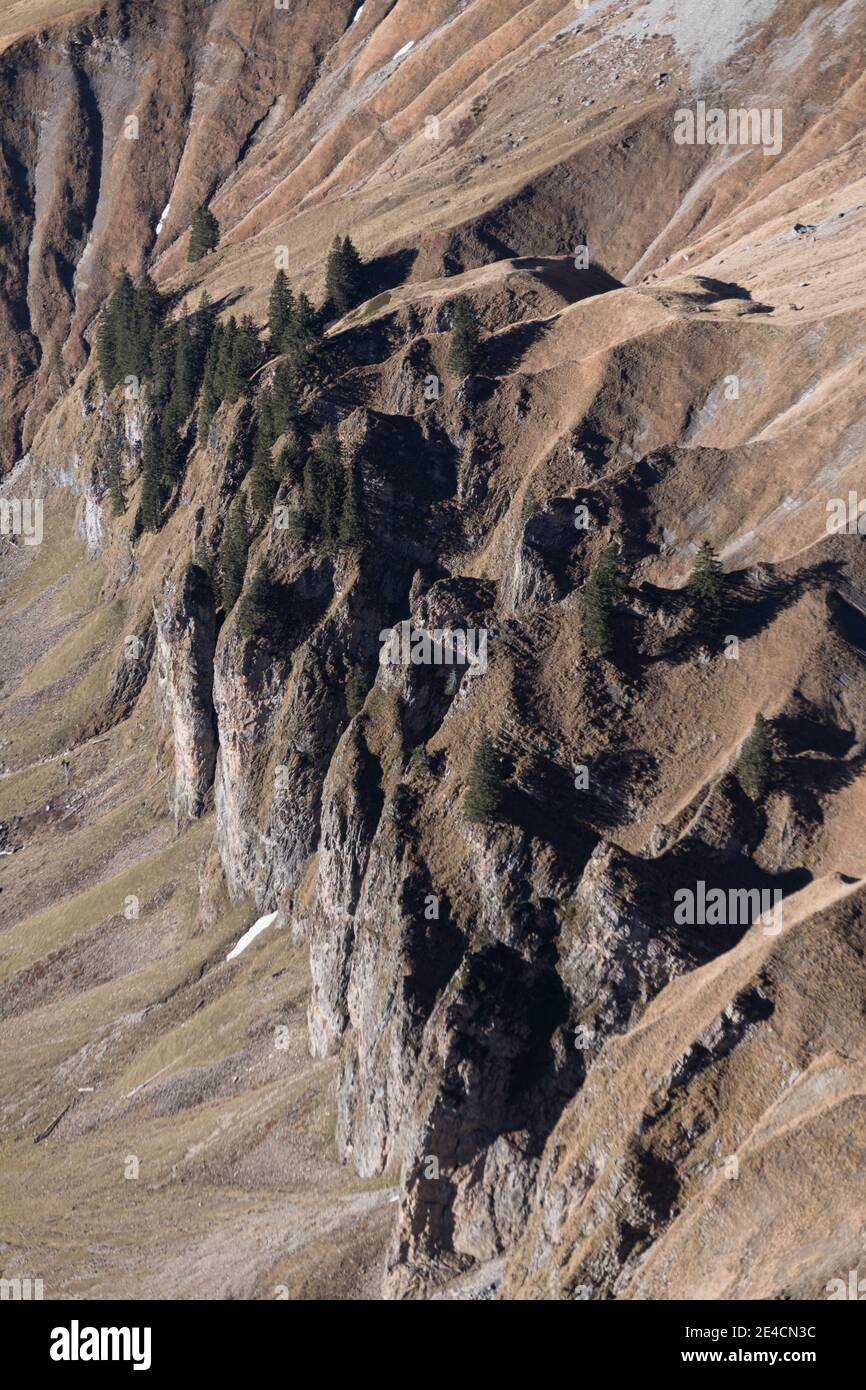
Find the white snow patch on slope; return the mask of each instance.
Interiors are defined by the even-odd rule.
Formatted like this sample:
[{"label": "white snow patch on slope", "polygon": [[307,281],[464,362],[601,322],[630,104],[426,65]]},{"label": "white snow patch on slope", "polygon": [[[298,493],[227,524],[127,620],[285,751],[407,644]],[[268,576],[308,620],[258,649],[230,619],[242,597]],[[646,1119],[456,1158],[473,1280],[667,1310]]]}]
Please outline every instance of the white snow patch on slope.
[{"label": "white snow patch on slope", "polygon": [[415,44],[415,40],[410,40],[395,53],[391,61],[395,61],[408,54]]},{"label": "white snow patch on slope", "polygon": [[366,5],[362,4],[361,5],[355,14],[353,20],[353,24],[358,22],[361,19]]},{"label": "white snow patch on slope", "polygon": [[242,936],[228,954],[225,960],[230,961],[240,955],[251,943],[257,937],[274,922],[279,913],[273,912],[258,919]]},{"label": "white snow patch on slope", "polygon": [[171,206],[170,201],[164,209],[160,217],[156,227],[155,235],[159,236],[164,227]]}]

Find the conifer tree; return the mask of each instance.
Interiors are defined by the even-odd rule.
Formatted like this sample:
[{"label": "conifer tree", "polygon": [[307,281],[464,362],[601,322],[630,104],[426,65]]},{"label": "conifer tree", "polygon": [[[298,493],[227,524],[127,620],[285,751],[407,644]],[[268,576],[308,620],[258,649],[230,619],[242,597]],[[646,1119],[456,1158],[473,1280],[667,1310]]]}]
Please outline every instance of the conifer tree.
[{"label": "conifer tree", "polygon": [[112,513],[116,518],[124,514],[126,503],[123,484],[122,463],[122,449],[119,437],[113,436],[108,447],[108,490],[112,506]]},{"label": "conifer tree", "polygon": [[165,488],[170,489],[178,482],[181,470],[180,444],[178,432],[182,422],[179,415],[176,402],[172,399],[160,418],[159,426],[160,442],[160,478]]},{"label": "conifer tree", "polygon": [[206,444],[212,420],[221,401],[214,383],[220,351],[223,331],[221,323],[214,323],[204,367],[204,371],[197,423],[197,436],[199,444]]},{"label": "conifer tree", "polygon": [[220,563],[222,580],[221,587],[222,602],[226,613],[230,612],[242,591],[246,570],[250,539],[243,496],[239,493],[233,501],[227,517],[220,553]]},{"label": "conifer tree", "polygon": [[165,313],[165,302],[149,274],[145,273],[134,288],[132,311],[133,337],[133,373],[142,379],[148,376],[151,369],[153,345]]},{"label": "conifer tree", "polygon": [[250,472],[250,499],[257,516],[261,518],[272,511],[274,499],[276,495],[277,486],[269,469],[258,461],[252,465]]},{"label": "conifer tree", "polygon": [[338,433],[334,424],[327,424],[317,438],[314,451],[315,459],[315,472],[319,493],[318,516],[320,536],[324,544],[330,546],[337,541],[345,487],[345,476],[342,458],[342,449]]},{"label": "conifer tree", "polygon": [[148,391],[148,400],[155,410],[162,411],[167,406],[172,394],[175,370],[177,325],[173,323],[164,323],[157,332],[151,355],[151,379]]},{"label": "conifer tree", "polygon": [[293,310],[293,297],[286,274],[281,268],[276,274],[270,294],[268,312],[269,331],[272,350],[278,354],[283,352],[287,333]]},{"label": "conifer tree", "polygon": [[302,513],[303,531],[305,535],[316,536],[319,531],[322,507],[320,483],[316,453],[312,451],[307,457],[304,464],[302,491]]},{"label": "conifer tree", "polygon": [[197,381],[203,377],[213,333],[217,323],[215,307],[207,291],[203,291],[197,309],[192,318],[191,336],[194,373]]},{"label": "conifer tree", "polygon": [[274,433],[270,402],[268,396],[262,396],[259,401],[256,422],[256,432],[250,476],[250,498],[257,513],[262,516],[271,511],[276,490],[276,483],[273,472],[272,452]]},{"label": "conifer tree", "polygon": [[219,338],[213,381],[213,385],[217,396],[220,401],[225,400],[231,364],[237,332],[237,322],[234,316],[230,316],[226,323],[222,327],[222,331]]},{"label": "conifer tree", "polygon": [[287,479],[294,484],[303,478],[302,453],[297,436],[292,429],[287,435],[284,443],[271,467],[272,478],[278,484]]},{"label": "conifer tree", "polygon": [[478,369],[481,359],[480,334],[477,313],[471,300],[466,295],[459,295],[454,303],[451,338],[448,361],[450,369],[462,378]]},{"label": "conifer tree", "polygon": [[188,253],[188,260],[195,263],[209,252],[214,250],[219,243],[220,229],[219,224],[215,216],[205,206],[200,206],[195,212],[192,220]]},{"label": "conifer tree", "polygon": [[504,784],[500,758],[493,741],[484,735],[476,746],[469,772],[464,802],[464,816],[468,821],[484,823],[494,820],[500,815],[504,797]]},{"label": "conifer tree", "polygon": [[120,380],[131,374],[135,374],[137,363],[137,348],[135,332],[135,292],[133,282],[129,274],[124,270],[119,277],[113,294],[111,310],[114,321],[117,347],[117,367]]},{"label": "conifer tree", "polygon": [[261,363],[261,353],[257,332],[251,318],[244,316],[238,326],[232,345],[231,357],[228,364],[223,399],[231,405],[247,392],[253,374]]},{"label": "conifer tree", "polygon": [[612,541],[602,554],[585,587],[583,607],[585,643],[590,650],[605,654],[611,650],[613,643],[613,621],[615,608],[625,592],[626,580],[619,566],[617,547]]},{"label": "conifer tree", "polygon": [[136,361],[134,306],[134,287],[130,275],[124,270],[118,276],[108,302],[103,311],[97,343],[98,358],[104,387],[109,391],[128,375],[136,372]]},{"label": "conifer tree", "polygon": [[341,315],[346,312],[347,307],[342,267],[342,239],[336,235],[326,262],[325,280],[326,292],[336,314]]},{"label": "conifer tree", "polygon": [[361,483],[357,460],[353,457],[348,470],[338,529],[338,538],[341,545],[349,547],[358,545],[362,541],[363,531],[361,508]]},{"label": "conifer tree", "polygon": [[242,637],[247,638],[261,635],[266,630],[272,615],[272,587],[265,562],[260,562],[256,568],[252,581],[242,595],[238,607],[237,626]]},{"label": "conifer tree", "polygon": [[342,238],[336,236],[326,263],[326,291],[337,316],[342,316],[358,303],[362,293],[363,277],[363,268],[361,258],[349,236]]},{"label": "conifer tree", "polygon": [[196,385],[195,376],[194,347],[186,321],[181,321],[178,326],[176,335],[174,373],[171,400],[176,417],[181,422],[187,419],[193,407]]},{"label": "conifer tree", "polygon": [[255,419],[255,450],[262,454],[268,465],[268,471],[270,471],[270,457],[272,448],[277,436],[277,432],[274,422],[272,393],[264,390],[259,396],[257,401]]},{"label": "conifer tree", "polygon": [[312,305],[305,293],[301,292],[294,303],[286,333],[284,349],[293,375],[303,372],[313,360],[319,341],[319,334],[317,317]]},{"label": "conifer tree", "polygon": [[161,522],[161,489],[160,485],[161,459],[159,424],[153,417],[149,422],[145,432],[142,455],[141,523],[144,531],[158,532]]},{"label": "conifer tree", "polygon": [[350,309],[360,302],[363,297],[364,285],[364,265],[361,257],[350,237],[345,235],[342,246],[342,263],[343,279]]},{"label": "conifer tree", "polygon": [[101,315],[97,337],[97,355],[101,380],[105,390],[110,392],[118,383],[120,379],[117,366],[117,351],[114,327],[108,306],[106,306]]},{"label": "conifer tree", "polygon": [[296,426],[298,415],[298,404],[297,393],[290,369],[286,363],[281,363],[275,371],[272,392],[272,406],[275,434],[276,438]]},{"label": "conifer tree", "polygon": [[700,633],[710,635],[717,631],[723,617],[725,580],[721,563],[711,544],[705,540],[700,547],[693,570],[687,585],[687,592],[691,604],[695,626]]},{"label": "conifer tree", "polygon": [[766,795],[770,785],[773,760],[771,726],[762,714],[758,713],[751,731],[742,747],[736,768],[736,775],[743,790],[753,801],[762,801]]}]

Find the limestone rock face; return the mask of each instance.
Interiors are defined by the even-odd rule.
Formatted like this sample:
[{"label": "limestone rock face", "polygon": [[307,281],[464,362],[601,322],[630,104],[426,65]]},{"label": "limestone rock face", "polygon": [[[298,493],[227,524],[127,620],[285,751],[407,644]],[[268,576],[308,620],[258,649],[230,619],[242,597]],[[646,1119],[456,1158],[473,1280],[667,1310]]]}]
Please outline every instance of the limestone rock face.
[{"label": "limestone rock face", "polygon": [[213,695],[214,675],[213,656],[216,638],[215,605],[211,582],[206,572],[196,565],[189,565],[178,587],[169,582],[163,589],[163,605],[157,625],[157,693],[163,721],[170,721],[173,741],[174,775],[173,801],[176,818],[196,819],[205,807],[208,794],[213,785],[217,748]]},{"label": "limestone rock face", "polygon": [[236,898],[256,891],[265,850],[263,830],[259,828],[262,803],[268,795],[262,787],[264,752],[273,733],[282,693],[281,673],[273,661],[262,649],[229,633],[220,643],[214,664],[213,695],[219,746],[214,783],[218,846],[230,891]]},{"label": "limestone rock face", "polygon": [[[118,1101],[143,1150],[159,1147],[158,1209],[222,1270],[194,1285],[224,1297],[270,1297],[274,1287],[420,1300],[471,1288],[507,1298],[811,1298],[862,1254],[866,560],[861,531],[828,529],[828,508],[862,486],[866,199],[857,107],[866,24],[863,5],[724,2],[725,24],[706,26],[704,0],[597,7],[587,20],[557,0],[401,0],[131,4],[36,0],[32,28],[0,47],[0,550],[2,835],[16,869],[3,888],[2,1009],[59,1022],[49,1063],[11,1045],[23,1129],[81,1095],[65,1124],[80,1219],[67,1250],[95,1249],[90,1163]],[[98,317],[120,269],[153,275],[171,319],[200,331],[249,314],[263,350],[252,379],[219,403],[200,439],[195,400],[168,440],[158,508],[143,506],[143,444],[162,407],[156,381],[102,389]],[[747,108],[761,91],[785,113],[780,156],[674,140],[675,115],[714,89]],[[319,310],[311,359],[296,371],[291,343],[272,341],[268,309],[277,264]],[[612,540],[624,572],[607,651],[591,649],[584,617],[586,581]],[[676,899],[710,887],[728,895],[780,894],[780,922],[675,914]],[[706,540],[725,569],[722,628],[703,631],[686,581]],[[765,797],[750,798],[737,780],[739,753],[759,712],[773,723],[773,767]],[[364,263],[360,300],[341,315],[325,291],[328,248],[350,234]],[[259,452],[281,366],[294,372],[294,434]],[[233,608],[223,543],[231,507],[245,509],[250,553]],[[473,371],[457,374],[451,353],[458,295],[470,301],[481,335]],[[30,494],[45,503],[45,537],[33,556],[5,519]],[[220,222],[216,250],[190,263],[189,222],[201,204]],[[163,1242],[146,1259],[188,1297],[191,1263]],[[336,428],[346,475],[315,472],[324,428]],[[489,818],[470,818],[480,749],[492,792]],[[61,1296],[112,1288],[68,1268]],[[351,480],[338,534],[316,522]],[[70,1043],[70,994],[88,1026]],[[214,1128],[198,1106],[230,1102]],[[228,949],[272,913],[239,957]],[[150,1144],[165,1113],[178,1127]],[[238,1191],[257,1195],[240,1221]]]},{"label": "limestone rock face", "polygon": [[528,605],[539,607],[560,600],[568,589],[561,577],[577,535],[574,524],[574,504],[557,499],[548,508],[530,516],[523,526],[512,566],[503,586],[503,601],[506,611],[516,612]]}]

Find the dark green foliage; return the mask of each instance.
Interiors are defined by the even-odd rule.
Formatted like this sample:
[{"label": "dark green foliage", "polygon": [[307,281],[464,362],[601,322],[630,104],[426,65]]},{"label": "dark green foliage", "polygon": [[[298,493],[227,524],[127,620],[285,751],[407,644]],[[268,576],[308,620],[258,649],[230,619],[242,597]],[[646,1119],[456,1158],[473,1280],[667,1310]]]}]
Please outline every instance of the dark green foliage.
[{"label": "dark green foliage", "polygon": [[97,340],[97,352],[103,385],[109,391],[131,375],[143,380],[150,374],[153,345],[165,312],[165,304],[149,275],[144,275],[136,287],[127,272],[123,271],[118,277],[111,295],[102,312]]},{"label": "dark green foliage", "polygon": [[214,250],[219,243],[220,229],[219,224],[215,216],[206,207],[202,206],[196,210],[192,220],[188,254],[188,261],[196,262],[209,252]]},{"label": "dark green foliage", "polygon": [[237,334],[237,322],[234,316],[230,317],[224,325],[218,339],[213,378],[213,384],[217,397],[221,401],[225,399],[235,341]]},{"label": "dark green foliage", "polygon": [[218,322],[214,325],[204,366],[204,372],[197,423],[197,436],[199,444],[206,444],[211,423],[221,400],[215,387],[215,376],[220,353],[224,327]]},{"label": "dark green foliage", "polygon": [[[175,322],[165,322],[166,303],[149,275],[144,274],[135,287],[125,271],[119,276],[102,316],[98,338],[98,355],[104,384],[109,389],[131,376],[147,383],[147,400],[150,410],[143,451],[141,518],[143,529],[154,531],[160,527],[166,488],[173,488],[180,476],[184,460],[186,423],[194,408],[213,325],[213,311],[206,295],[194,317]],[[116,515],[124,508],[122,476],[110,458],[109,485]],[[215,406],[211,392],[204,413]]]},{"label": "dark green foliage", "polygon": [[142,465],[141,525],[144,531],[158,532],[161,522],[162,497],[161,492],[161,445],[158,421],[153,417],[148,423],[143,441]]},{"label": "dark green foliage", "polygon": [[117,367],[115,333],[107,310],[103,310],[100,321],[97,337],[97,354],[101,380],[106,391],[111,391],[120,379]]},{"label": "dark green foliage", "polygon": [[773,759],[771,728],[770,723],[759,713],[756,717],[752,730],[742,746],[736,769],[737,778],[744,792],[754,801],[764,800],[770,785]]},{"label": "dark green foliage", "polygon": [[303,534],[312,536],[318,534],[321,511],[321,499],[315,454],[309,454],[304,463],[302,493]]},{"label": "dark green foliage", "polygon": [[230,612],[242,591],[246,570],[250,539],[243,496],[238,494],[233,501],[227,517],[220,551],[221,585],[221,596],[226,613]]},{"label": "dark green foliage", "polygon": [[345,689],[345,695],[347,714],[350,719],[354,718],[363,708],[366,699],[367,689],[364,680],[357,671],[352,671],[347,678]]},{"label": "dark green foliage", "polygon": [[291,320],[293,308],[293,296],[285,273],[280,269],[275,276],[269,300],[268,321],[272,349],[276,354],[284,351],[287,331]]},{"label": "dark green foliage", "polygon": [[124,514],[126,503],[124,492],[122,470],[122,451],[121,442],[119,436],[113,436],[108,447],[108,490],[112,508],[112,513],[116,518]]},{"label": "dark green foliage", "polygon": [[261,635],[266,631],[272,618],[273,592],[266,565],[261,561],[256,569],[251,583],[241,597],[238,607],[237,626],[242,637],[247,638]]},{"label": "dark green foliage", "polygon": [[277,432],[274,425],[272,395],[268,392],[262,392],[257,401],[255,421],[255,450],[265,455],[270,465],[270,453],[277,436]]},{"label": "dark green foliage", "polygon": [[302,292],[294,303],[284,341],[284,349],[292,375],[296,376],[304,371],[314,359],[320,340],[320,332],[317,316],[308,297]]},{"label": "dark green foliage", "polygon": [[292,431],[287,436],[284,444],[271,466],[271,473],[277,485],[286,479],[293,484],[298,482],[303,478],[302,453],[296,434]]},{"label": "dark green foliage", "polygon": [[619,566],[617,547],[612,541],[605,550],[587,582],[584,592],[583,610],[584,620],[584,638],[588,649],[605,655],[612,649],[614,629],[614,612],[626,589],[626,578]]},{"label": "dark green foliage", "polygon": [[464,800],[464,814],[466,819],[473,822],[486,823],[499,818],[504,797],[504,782],[502,774],[500,757],[492,740],[484,736],[476,746],[469,772],[466,794]]},{"label": "dark green foliage", "polygon": [[330,423],[323,428],[316,441],[313,455],[316,483],[319,499],[316,511],[320,538],[327,547],[337,542],[345,488],[345,474],[342,458],[342,449],[336,427]]},{"label": "dark green foliage", "polygon": [[329,254],[326,269],[326,290],[334,311],[338,316],[342,316],[359,302],[363,294],[363,264],[356,248],[348,235],[341,240],[338,235],[335,239]]},{"label": "dark green foliage", "polygon": [[231,353],[227,363],[222,399],[231,405],[248,391],[252,376],[261,363],[261,350],[255,325],[251,318],[244,316],[237,328],[232,340]]},{"label": "dark green foliage", "polygon": [[695,627],[699,633],[710,635],[718,630],[722,620],[724,608],[725,578],[720,560],[707,540],[701,544],[693,571],[686,587],[692,609]]},{"label": "dark green foliage", "polygon": [[272,391],[272,407],[275,438],[296,426],[298,415],[298,404],[297,393],[289,366],[282,362],[275,370]]},{"label": "dark green foliage", "polygon": [[335,314],[339,316],[346,312],[349,306],[346,300],[345,288],[343,280],[342,261],[342,241],[340,237],[336,236],[328,256],[326,264],[325,281],[326,291]]},{"label": "dark green foliage", "polygon": [[110,390],[132,372],[135,360],[134,333],[134,287],[130,275],[124,269],[118,277],[104,314],[104,320],[99,340],[99,355],[105,388]]},{"label": "dark green foliage", "polygon": [[348,235],[344,237],[342,248],[342,274],[350,309],[363,298],[364,288],[364,266],[361,256]]},{"label": "dark green foliage", "polygon": [[187,419],[192,409],[196,391],[195,346],[185,321],[181,321],[177,329],[175,345],[175,360],[171,399],[177,418],[182,421]]},{"label": "dark green foliage", "polygon": [[338,529],[339,543],[343,546],[356,546],[362,541],[363,533],[360,472],[356,460],[352,459],[347,473]]},{"label": "dark green foliage", "polygon": [[192,328],[191,332],[194,348],[195,369],[199,379],[203,374],[211,340],[218,321],[216,317],[216,309],[208,293],[203,290],[198,308],[192,317]]},{"label": "dark green foliage", "polygon": [[154,409],[161,411],[167,406],[172,394],[176,356],[176,344],[177,324],[167,323],[161,326],[154,341],[151,356],[151,379],[148,395],[149,402]]},{"label": "dark green foliage", "polygon": [[311,535],[311,528],[304,511],[299,511],[291,514],[288,518],[285,529],[286,533],[291,540],[301,543],[307,542]]},{"label": "dark green foliage", "polygon": [[130,370],[142,380],[149,375],[153,344],[165,314],[166,305],[149,274],[144,274],[134,290],[132,312],[132,325],[133,344],[131,356],[134,364]]},{"label": "dark green foliage", "polygon": [[172,399],[160,418],[160,478],[166,488],[171,489],[179,479],[182,465],[179,431],[182,423],[176,402]]},{"label": "dark green foliage", "polygon": [[269,469],[260,464],[254,464],[250,471],[250,498],[254,509],[259,517],[263,517],[272,511],[277,485]]},{"label": "dark green foliage", "polygon": [[338,538],[345,486],[345,478],[340,441],[335,427],[329,423],[319,434],[312,452],[306,460],[303,477],[303,510],[306,534],[327,546],[333,545]]},{"label": "dark green foliage", "polygon": [[256,428],[250,477],[250,497],[256,512],[263,515],[271,510],[277,487],[271,454],[274,438],[274,432],[271,405],[268,396],[264,395],[260,398],[256,419]]},{"label": "dark green foliage", "polygon": [[472,301],[466,295],[459,295],[454,303],[451,338],[448,361],[449,368],[462,378],[478,369],[481,359],[480,334],[477,315]]}]

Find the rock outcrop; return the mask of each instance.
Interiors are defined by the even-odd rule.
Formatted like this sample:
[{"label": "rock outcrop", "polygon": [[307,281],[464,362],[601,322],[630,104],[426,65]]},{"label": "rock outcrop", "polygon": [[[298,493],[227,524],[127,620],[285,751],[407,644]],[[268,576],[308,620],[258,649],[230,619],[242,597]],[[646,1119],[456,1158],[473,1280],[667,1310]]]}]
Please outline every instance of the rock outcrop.
[{"label": "rock outcrop", "polygon": [[177,589],[170,581],[164,588],[162,608],[157,626],[157,690],[162,720],[171,722],[174,760],[174,783],[171,797],[176,817],[198,818],[206,806],[208,794],[213,785],[217,746],[213,700],[214,680],[213,656],[216,639],[216,613],[212,586],[208,573],[192,563],[185,572]]},{"label": "rock outcrop", "polygon": [[[64,989],[111,1001],[70,1055],[58,1042],[53,1087],[23,1077],[27,1121],[71,1078],[83,1096],[98,1066],[116,1091],[74,1134],[84,1154],[102,1125],[214,1105],[217,1121],[187,1136],[159,1181],[272,1186],[294,1220],[323,1150],[292,1147],[310,1112],[333,1162],[309,1238],[325,1268],[329,1204],[379,1224],[363,1261],[391,1298],[437,1297],[467,1277],[506,1298],[808,1297],[854,1254],[864,1061],[861,1038],[866,716],[866,565],[858,531],[827,528],[828,505],[861,481],[865,202],[855,104],[864,18],[852,5],[790,6],[785,27],[733,0],[706,63],[698,60],[698,0],[581,17],[559,0],[266,6],[247,0],[135,8],[115,0],[22,35],[0,53],[0,102],[8,120],[0,155],[0,471],[10,516],[24,488],[45,503],[46,542],[32,562],[20,535],[3,536],[5,650],[0,655],[4,846],[24,868],[2,900],[11,925],[0,996],[13,1016],[65,1007]],[[129,381],[105,393],[97,364],[98,315],[119,269],[151,272],[175,321],[253,316],[262,364],[198,426],[192,395],[171,425],[183,445],[151,475],[158,516],[147,515],[143,472],[158,391]],[[673,141],[674,111],[705,97],[708,83],[739,101],[768,90],[787,123],[779,158]],[[266,323],[275,266],[321,306],[315,349],[302,367]],[[587,643],[585,584],[613,540],[623,574],[606,651]],[[324,429],[357,503],[352,525],[326,528],[312,460]],[[323,294],[327,248],[350,231],[364,258],[361,299],[341,316]],[[725,566],[722,626],[698,630],[686,578],[707,539]],[[773,770],[766,796],[747,794],[735,766],[757,713],[774,722]],[[499,803],[486,820],[467,816],[469,772],[482,741],[495,760]],[[482,337],[473,371],[458,376],[451,353],[457,296],[473,305]],[[678,893],[742,894],[749,911],[720,922],[675,914]],[[268,458],[258,440],[284,366],[297,397]],[[203,203],[219,218],[220,244],[198,262],[186,260],[191,215]],[[236,505],[249,525],[236,595],[226,582],[227,518]],[[751,902],[771,893],[784,927],[767,931]],[[252,920],[274,914],[267,933],[227,961]],[[251,1101],[241,1141],[218,1107]],[[52,869],[47,834],[81,836]],[[839,1172],[838,1195],[820,1197],[819,1163]],[[54,893],[71,894],[67,926],[52,917]]]}]

